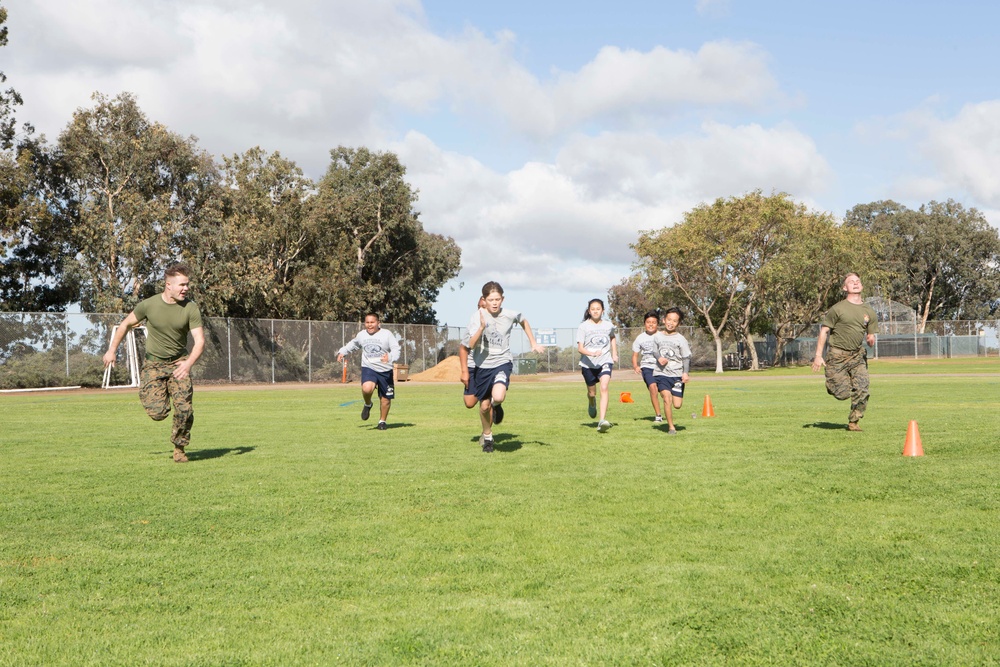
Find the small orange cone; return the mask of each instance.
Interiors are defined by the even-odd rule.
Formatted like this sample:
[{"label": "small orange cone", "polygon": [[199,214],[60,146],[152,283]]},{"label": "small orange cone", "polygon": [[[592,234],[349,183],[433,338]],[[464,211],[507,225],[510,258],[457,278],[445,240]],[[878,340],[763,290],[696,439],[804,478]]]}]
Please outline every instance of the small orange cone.
[{"label": "small orange cone", "polygon": [[705,397],[702,414],[702,417],[714,417],[715,415],[714,411],[709,395],[706,395]]},{"label": "small orange cone", "polygon": [[903,456],[911,456],[915,457],[924,455],[921,438],[919,432],[916,420],[910,420],[903,450]]},{"label": "small orange cone", "polygon": [[635,403],[631,396],[630,392],[621,392],[620,397],[620,402],[625,403]]}]

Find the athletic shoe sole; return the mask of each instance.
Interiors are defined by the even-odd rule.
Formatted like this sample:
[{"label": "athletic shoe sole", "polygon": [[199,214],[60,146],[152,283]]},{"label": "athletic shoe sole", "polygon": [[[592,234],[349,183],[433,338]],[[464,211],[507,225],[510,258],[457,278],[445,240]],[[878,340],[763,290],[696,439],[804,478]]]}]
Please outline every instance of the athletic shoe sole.
[{"label": "athletic shoe sole", "polygon": [[504,418],[504,411],[502,405],[499,404],[492,407],[492,423],[497,425],[501,424]]}]

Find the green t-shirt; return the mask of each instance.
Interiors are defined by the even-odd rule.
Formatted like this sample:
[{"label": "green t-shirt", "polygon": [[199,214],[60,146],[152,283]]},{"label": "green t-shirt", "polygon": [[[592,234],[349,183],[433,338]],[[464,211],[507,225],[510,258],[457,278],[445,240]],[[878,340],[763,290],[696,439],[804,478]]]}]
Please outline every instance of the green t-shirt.
[{"label": "green t-shirt", "polygon": [[822,325],[830,328],[829,345],[842,350],[851,351],[857,350],[864,344],[867,333],[877,334],[877,316],[873,308],[867,304],[854,304],[845,299],[834,305],[823,318]]},{"label": "green t-shirt", "polygon": [[140,323],[145,319],[147,329],[146,352],[153,357],[163,360],[173,360],[187,353],[187,339],[189,331],[203,326],[200,310],[196,304],[189,300],[172,304],[165,303],[161,293],[140,302],[133,312]]}]

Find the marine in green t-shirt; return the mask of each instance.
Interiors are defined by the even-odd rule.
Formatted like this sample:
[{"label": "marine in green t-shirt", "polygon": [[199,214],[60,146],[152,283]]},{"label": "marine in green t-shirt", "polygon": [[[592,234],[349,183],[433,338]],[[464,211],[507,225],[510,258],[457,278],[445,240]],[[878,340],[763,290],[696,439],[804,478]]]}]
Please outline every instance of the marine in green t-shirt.
[{"label": "marine in green t-shirt", "polygon": [[139,322],[147,321],[146,356],[159,361],[174,361],[187,354],[187,343],[188,333],[193,329],[202,328],[203,324],[199,308],[194,302],[187,300],[171,302],[165,301],[161,293],[139,303],[133,312]]},{"label": "marine in green t-shirt", "polygon": [[[129,330],[145,321],[147,330],[146,359],[141,370],[140,400],[148,415],[157,422],[165,419],[173,406],[174,413],[171,440],[174,446],[173,458],[174,462],[188,462],[185,449],[190,442],[190,434],[193,421],[193,386],[189,372],[204,349],[205,341],[201,314],[196,304],[187,299],[190,283],[190,269],[184,264],[174,264],[166,269],[164,292],[141,302],[118,326],[103,360],[106,367],[114,365],[117,349]],[[191,352],[187,354],[187,340],[189,332],[194,342]]]},{"label": "marine in green t-shirt", "polygon": [[[817,342],[817,347],[812,366],[814,372],[825,366],[827,392],[839,400],[851,399],[851,409],[847,428],[851,431],[862,431],[858,423],[863,418],[869,397],[869,379],[865,343],[874,347],[877,330],[877,313],[862,298],[863,287],[860,277],[854,273],[848,273],[841,288],[846,292],[846,298],[833,306],[824,317]],[[830,346],[826,360],[822,355],[828,339]]]}]

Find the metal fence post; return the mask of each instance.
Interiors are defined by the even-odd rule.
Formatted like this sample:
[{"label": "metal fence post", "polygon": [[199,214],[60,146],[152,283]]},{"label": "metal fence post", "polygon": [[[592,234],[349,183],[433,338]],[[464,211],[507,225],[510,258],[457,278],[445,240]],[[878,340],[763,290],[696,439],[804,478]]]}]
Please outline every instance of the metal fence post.
[{"label": "metal fence post", "polygon": [[311,334],[311,320],[308,320],[307,333],[307,354],[308,382],[311,383],[311,376],[312,372],[311,361],[311,345],[312,341]]},{"label": "metal fence post", "polygon": [[270,334],[271,342],[271,366],[272,384],[276,383],[275,382],[275,350],[274,327],[274,320],[271,318],[270,323],[271,336]]},{"label": "metal fence post", "polygon": [[65,359],[66,377],[68,378],[70,375],[69,348],[69,315],[68,313],[64,315],[64,333],[65,355]]},{"label": "metal fence post", "polygon": [[229,381],[233,382],[233,335],[232,320],[227,317],[226,320],[226,363],[229,364]]}]

